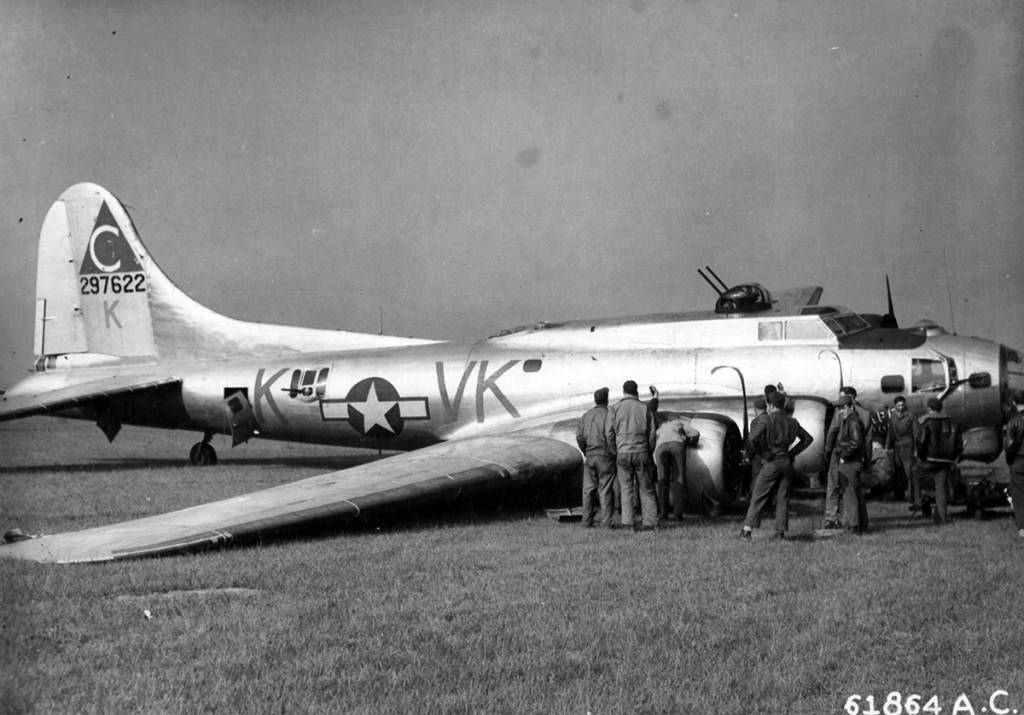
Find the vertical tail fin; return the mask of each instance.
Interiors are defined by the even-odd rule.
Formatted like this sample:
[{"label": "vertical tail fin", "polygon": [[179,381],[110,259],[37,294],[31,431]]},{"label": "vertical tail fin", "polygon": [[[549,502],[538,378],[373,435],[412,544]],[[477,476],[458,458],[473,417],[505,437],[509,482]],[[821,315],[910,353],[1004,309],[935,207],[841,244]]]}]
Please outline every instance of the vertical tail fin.
[{"label": "vertical tail fin", "polygon": [[180,290],[162,271],[148,253],[123,205],[107,190],[95,184],[83,183],[69,187],[51,207],[44,221],[39,240],[35,350],[37,357],[85,353],[131,358],[158,358],[162,360],[186,360],[286,354],[295,352],[375,348],[433,342],[426,340],[334,330],[322,330],[241,321],[218,313],[202,305]]},{"label": "vertical tail fin", "polygon": [[37,356],[86,352],[120,356],[147,356],[156,354],[148,293],[149,287],[149,262],[129,217],[120,202],[106,190],[96,185],[83,183],[71,187],[52,205],[44,221],[40,236],[37,268],[35,346]]}]

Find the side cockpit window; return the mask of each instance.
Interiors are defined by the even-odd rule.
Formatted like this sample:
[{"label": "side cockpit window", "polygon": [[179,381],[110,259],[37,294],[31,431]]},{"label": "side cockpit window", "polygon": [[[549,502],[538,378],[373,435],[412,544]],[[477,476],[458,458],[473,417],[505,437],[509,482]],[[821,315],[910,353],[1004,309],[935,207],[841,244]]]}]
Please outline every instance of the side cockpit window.
[{"label": "side cockpit window", "polygon": [[832,336],[829,330],[817,319],[803,319],[801,320],[791,320],[786,322],[786,340],[827,340]]},{"label": "side cockpit window", "polygon": [[831,339],[832,335],[817,317],[806,319],[802,318],[797,320],[777,321],[758,321],[758,340],[762,342],[785,340],[789,341],[812,340],[818,341]]},{"label": "side cockpit window", "polygon": [[911,391],[915,393],[922,392],[941,392],[947,387],[947,378],[944,364],[942,360],[913,358],[912,362],[911,381]]}]

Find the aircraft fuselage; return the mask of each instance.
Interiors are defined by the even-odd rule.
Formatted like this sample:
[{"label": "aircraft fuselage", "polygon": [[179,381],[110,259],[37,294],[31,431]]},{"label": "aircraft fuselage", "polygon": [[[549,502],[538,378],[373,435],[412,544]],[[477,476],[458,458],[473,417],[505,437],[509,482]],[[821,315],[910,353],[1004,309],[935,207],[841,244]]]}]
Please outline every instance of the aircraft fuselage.
[{"label": "aircraft fuselage", "polygon": [[[871,410],[887,407],[898,393],[906,396],[911,410],[922,414],[927,397],[941,395],[948,414],[963,425],[978,452],[995,453],[1006,361],[998,343],[924,331],[867,329],[845,340],[822,330],[818,339],[771,333],[763,323],[816,323],[820,317],[767,315],[726,319],[700,314],[644,319],[546,324],[475,342],[443,342],[365,350],[300,353],[278,357],[161,363],[161,370],[181,377],[181,389],[132,398],[121,407],[121,422],[235,435],[236,443],[255,435],[268,439],[404,450],[458,437],[532,429],[535,421],[549,429],[554,414],[567,421],[558,436],[571,441],[569,423],[590,406],[594,389],[608,385],[614,396],[625,379],[660,388],[662,411],[700,412],[702,396],[741,425],[745,407],[741,394],[758,395],[763,385],[781,383],[789,394],[814,413],[801,412],[817,439],[841,384],[856,386],[859,401]],[[991,375],[990,385],[982,387],[955,383],[977,373]],[[820,439],[802,460],[805,469],[820,459]],[[76,380],[88,380],[92,371],[79,368],[73,374]],[[146,372],[146,362],[117,368]],[[738,398],[731,409],[722,405],[728,394]],[[806,324],[791,333],[800,336],[813,331]],[[94,409],[73,416],[95,418]],[[57,377],[46,372],[39,379]]]}]

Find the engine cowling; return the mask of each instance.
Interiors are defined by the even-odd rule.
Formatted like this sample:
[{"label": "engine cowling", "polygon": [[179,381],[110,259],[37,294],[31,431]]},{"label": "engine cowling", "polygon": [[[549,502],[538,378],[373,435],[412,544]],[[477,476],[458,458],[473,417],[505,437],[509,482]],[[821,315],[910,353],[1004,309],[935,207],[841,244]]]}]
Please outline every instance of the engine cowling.
[{"label": "engine cowling", "polygon": [[[686,495],[691,507],[707,514],[716,514],[721,508],[735,501],[740,492],[746,466],[741,462],[743,444],[740,429],[731,417],[714,412],[698,412],[673,414],[690,420],[690,426],[702,433],[698,446],[687,448],[687,474]],[[814,398],[795,398],[793,415],[813,438],[812,445],[799,455],[794,466],[799,472],[816,473],[821,470],[824,457],[824,436],[827,425],[828,406],[825,401]]]},{"label": "engine cowling", "polygon": [[963,431],[964,450],[961,455],[963,459],[975,460],[987,463],[994,461],[1002,451],[1002,440],[1001,429],[994,427],[976,427]]},{"label": "engine cowling", "polygon": [[669,417],[680,417],[687,421],[690,428],[699,432],[700,436],[696,445],[687,447],[686,464],[686,477],[684,485],[685,498],[691,510],[713,515],[718,514],[722,508],[735,501],[741,489],[743,473],[742,459],[742,435],[736,423],[731,419],[722,415],[708,412],[689,413],[662,413]]}]

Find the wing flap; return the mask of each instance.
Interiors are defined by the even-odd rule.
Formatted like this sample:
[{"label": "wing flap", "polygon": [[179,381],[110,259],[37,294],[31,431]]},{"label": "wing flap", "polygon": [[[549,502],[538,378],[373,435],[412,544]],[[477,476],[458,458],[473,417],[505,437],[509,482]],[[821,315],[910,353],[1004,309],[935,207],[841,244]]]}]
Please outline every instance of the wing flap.
[{"label": "wing flap", "polygon": [[76,407],[96,400],[154,389],[158,387],[181,383],[181,378],[173,376],[152,376],[124,375],[104,378],[47,391],[39,394],[19,395],[6,394],[0,400],[0,421],[15,419],[40,414],[56,412],[66,409]]},{"label": "wing flap", "polygon": [[551,438],[532,436],[479,437],[454,441],[268,489],[164,514],[82,531],[43,536],[0,546],[0,556],[65,563],[70,562],[104,561],[180,551],[201,546],[219,544],[262,532],[318,522],[343,523],[377,511],[468,492],[521,487],[535,479],[555,477],[581,467],[583,457],[575,447]]}]

